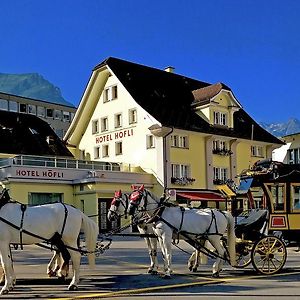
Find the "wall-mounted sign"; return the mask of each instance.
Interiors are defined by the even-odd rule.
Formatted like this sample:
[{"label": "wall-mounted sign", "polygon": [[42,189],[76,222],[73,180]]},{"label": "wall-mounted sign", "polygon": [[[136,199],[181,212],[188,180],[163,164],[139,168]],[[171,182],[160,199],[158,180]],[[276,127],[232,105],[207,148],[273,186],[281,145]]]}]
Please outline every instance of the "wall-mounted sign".
[{"label": "wall-mounted sign", "polygon": [[126,138],[132,136],[133,136],[133,128],[129,129],[127,129],[120,131],[119,131],[112,133],[104,134],[106,135],[97,136],[95,140],[96,142],[96,144],[101,144],[99,143],[107,142],[119,139]]},{"label": "wall-mounted sign", "polygon": [[23,169],[16,169],[16,176],[20,177],[24,177],[24,178],[28,177],[51,178],[64,178],[64,173],[61,171],[55,171],[50,169],[48,170],[41,170]]}]

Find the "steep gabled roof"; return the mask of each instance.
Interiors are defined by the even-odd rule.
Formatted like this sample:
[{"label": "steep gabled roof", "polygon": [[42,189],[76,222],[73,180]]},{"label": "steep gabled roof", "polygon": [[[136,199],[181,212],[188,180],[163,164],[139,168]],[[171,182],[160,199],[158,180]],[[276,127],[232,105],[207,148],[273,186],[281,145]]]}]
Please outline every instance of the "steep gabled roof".
[{"label": "steep gabled roof", "polygon": [[[67,148],[47,123],[39,118],[33,115],[24,114],[4,111],[0,111],[0,153],[34,155],[44,155],[72,157],[72,155]],[[47,141],[48,138],[49,144]]]},{"label": "steep gabled roof", "polygon": [[215,96],[223,89],[232,92],[230,88],[222,83],[212,84],[154,68],[122,60],[117,58],[110,57],[95,67],[94,71],[99,70],[107,65],[117,77],[138,104],[165,126],[194,131],[239,138],[244,138],[249,140],[253,137],[254,140],[270,143],[283,144],[283,142],[262,128],[242,109],[234,113],[234,128],[216,127],[212,126],[197,114],[193,109],[191,105],[196,99],[200,100]]}]

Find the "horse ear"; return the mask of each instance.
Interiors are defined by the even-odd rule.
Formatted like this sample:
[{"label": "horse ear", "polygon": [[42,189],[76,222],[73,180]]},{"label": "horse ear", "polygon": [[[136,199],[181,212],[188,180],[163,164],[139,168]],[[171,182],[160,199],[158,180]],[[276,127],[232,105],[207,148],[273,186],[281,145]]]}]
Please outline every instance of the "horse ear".
[{"label": "horse ear", "polygon": [[144,184],[140,186],[139,190],[142,191],[144,190]]},{"label": "horse ear", "polygon": [[136,188],[134,184],[132,184],[131,187],[132,190],[136,190],[134,189]]}]

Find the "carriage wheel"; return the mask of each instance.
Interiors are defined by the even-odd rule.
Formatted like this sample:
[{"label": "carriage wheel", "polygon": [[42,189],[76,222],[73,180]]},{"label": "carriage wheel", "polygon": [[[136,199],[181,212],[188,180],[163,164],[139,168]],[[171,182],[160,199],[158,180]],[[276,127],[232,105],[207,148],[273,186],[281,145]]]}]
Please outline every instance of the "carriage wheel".
[{"label": "carriage wheel", "polygon": [[253,266],[255,270],[262,274],[268,275],[270,274],[274,274],[282,269],[286,261],[287,255],[287,251],[284,242],[280,239],[274,236],[266,236],[255,243],[252,250],[251,255],[251,259]]},{"label": "carriage wheel", "polygon": [[247,244],[241,253],[237,253],[236,263],[235,267],[238,268],[244,268],[248,266],[251,262],[251,256],[252,244]]}]

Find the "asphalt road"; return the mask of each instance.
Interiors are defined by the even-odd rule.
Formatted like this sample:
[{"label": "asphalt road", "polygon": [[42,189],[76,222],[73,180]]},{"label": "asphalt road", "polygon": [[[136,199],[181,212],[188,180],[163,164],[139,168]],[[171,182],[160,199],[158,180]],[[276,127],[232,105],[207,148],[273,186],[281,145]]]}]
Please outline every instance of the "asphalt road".
[{"label": "asphalt road", "polygon": [[[251,266],[244,269],[235,269],[225,264],[220,278],[216,279],[211,277],[212,265],[213,261],[209,260],[208,264],[200,267],[198,271],[193,273],[188,270],[186,265],[189,254],[173,247],[173,267],[174,273],[171,279],[167,280],[158,275],[150,275],[146,273],[149,261],[148,254],[144,241],[139,238],[127,238],[115,237],[111,246],[106,252],[98,257],[95,270],[89,270],[84,256],[82,260],[81,282],[78,291],[71,292],[66,289],[70,279],[65,283],[59,283],[57,279],[46,277],[46,267],[52,254],[50,251],[36,246],[25,246],[25,250],[13,250],[15,270],[17,277],[17,284],[14,290],[7,295],[0,296],[0,299],[35,299],[39,298],[50,299],[108,299],[112,298],[129,299],[176,299],[233,299],[255,299],[259,298],[286,299],[300,299],[300,254],[295,252],[295,248],[288,249],[288,258],[283,271],[276,275],[268,276],[257,275]],[[191,252],[191,247],[180,241],[180,245],[186,252]],[[160,264],[163,264],[159,254]]]}]

